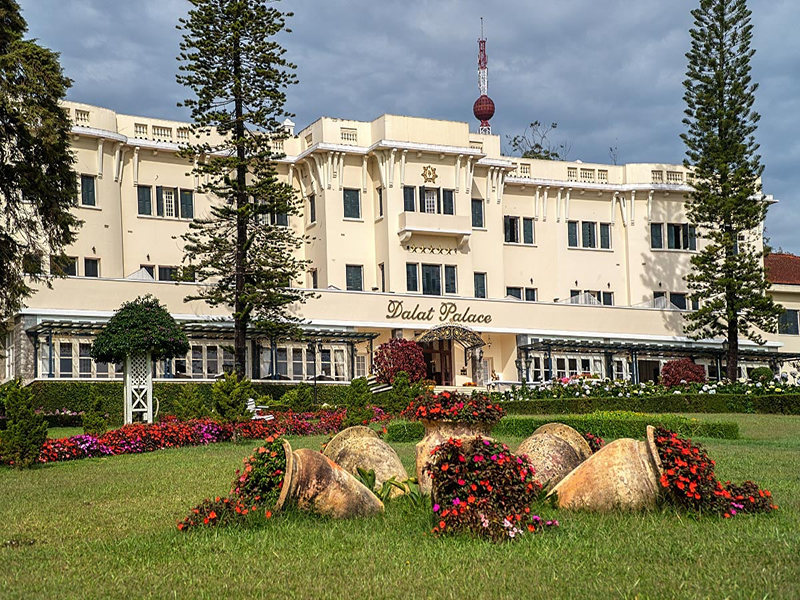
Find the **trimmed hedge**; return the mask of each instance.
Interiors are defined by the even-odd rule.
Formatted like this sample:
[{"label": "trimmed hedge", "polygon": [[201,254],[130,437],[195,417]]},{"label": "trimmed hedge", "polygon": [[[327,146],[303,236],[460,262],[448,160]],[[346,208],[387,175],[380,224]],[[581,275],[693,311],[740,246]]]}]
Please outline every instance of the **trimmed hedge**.
[{"label": "trimmed hedge", "polygon": [[[601,437],[612,439],[627,437],[644,439],[647,425],[660,426],[671,430],[683,436],[735,439],[739,437],[738,424],[724,421],[716,422],[705,422],[678,415],[643,414],[626,412],[597,412],[597,413],[578,415],[560,415],[543,417],[531,416],[506,416],[492,430],[493,436],[528,437],[542,425],[552,422],[564,423],[582,433],[590,432]],[[397,420],[388,424],[385,439],[390,442],[416,442],[423,438],[424,428],[422,423]]]},{"label": "trimmed hedge", "polygon": [[800,394],[747,395],[733,394],[671,394],[662,396],[613,397],[595,398],[585,397],[514,401],[501,401],[502,405],[507,414],[531,415],[544,414],[582,414],[603,410],[616,411],[623,410],[650,413],[747,413],[800,415]]}]

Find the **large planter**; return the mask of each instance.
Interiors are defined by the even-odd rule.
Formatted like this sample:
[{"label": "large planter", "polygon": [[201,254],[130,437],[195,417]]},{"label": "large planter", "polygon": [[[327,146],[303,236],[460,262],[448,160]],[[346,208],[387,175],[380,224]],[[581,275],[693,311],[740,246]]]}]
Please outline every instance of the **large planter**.
[{"label": "large planter", "polygon": [[[398,482],[402,482],[408,479],[408,475],[397,454],[388,444],[377,436],[371,429],[360,426],[356,426],[343,430],[328,443],[323,453],[327,457],[354,476],[358,474],[358,468],[375,471],[375,485],[382,486],[384,482],[393,478]],[[401,488],[393,487],[390,496],[395,497],[403,494]]]},{"label": "large planter", "polygon": [[535,433],[522,442],[515,453],[518,456],[525,456],[528,462],[534,470],[535,477],[542,484],[543,488],[548,488],[557,484],[584,460],[568,442],[561,438],[549,433]]},{"label": "large planter", "polygon": [[495,422],[483,422],[471,423],[459,421],[442,421],[422,420],[425,430],[424,438],[416,445],[416,473],[421,493],[429,494],[431,490],[431,479],[424,471],[424,467],[430,459],[432,452],[437,446],[451,438],[458,439],[465,439],[480,436],[485,438],[489,437]]},{"label": "large planter", "polygon": [[580,458],[581,462],[588,459],[593,453],[587,441],[579,432],[565,424],[552,422],[541,426],[535,430],[533,435],[540,434],[550,434],[562,439],[572,447]]},{"label": "large planter", "polygon": [[560,508],[605,512],[616,510],[640,510],[655,507],[660,490],[659,481],[662,471],[660,460],[655,445],[652,426],[648,426],[646,441],[623,438],[609,443],[566,476],[549,494],[557,496],[557,503]]}]

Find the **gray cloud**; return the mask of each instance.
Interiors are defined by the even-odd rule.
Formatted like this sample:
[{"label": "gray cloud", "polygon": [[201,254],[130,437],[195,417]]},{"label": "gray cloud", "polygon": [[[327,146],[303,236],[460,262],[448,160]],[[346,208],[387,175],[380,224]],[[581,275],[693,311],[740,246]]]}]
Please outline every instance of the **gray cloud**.
[{"label": "gray cloud", "polygon": [[[488,3],[477,0],[408,0],[404,3],[369,0],[299,0],[282,4],[296,14],[284,42],[301,82],[289,92],[289,107],[301,127],[322,115],[369,120],[385,112],[474,122],[470,107],[477,96],[476,51],[480,15],[485,17],[490,69],[490,94],[498,107],[492,129],[503,136],[521,131],[533,119],[560,123],[555,137],[573,140],[572,158],[607,163],[609,146],[618,146],[621,162],[681,162],[684,153],[681,141],[685,61],[694,0],[629,0],[538,2],[511,0]],[[175,106],[187,93],[175,81],[180,33],[174,27],[189,8],[185,0],[20,0],[33,37],[60,53],[66,73],[76,81],[68,97],[123,112],[184,120],[187,112]],[[800,4],[793,0],[750,0],[755,28],[753,76],[760,84],[756,106],[762,117],[757,136],[765,166],[764,189],[782,201],[770,211],[767,227],[773,244],[800,254],[800,241],[795,232],[800,210],[794,194],[800,157],[800,39],[793,30],[800,17]]]}]

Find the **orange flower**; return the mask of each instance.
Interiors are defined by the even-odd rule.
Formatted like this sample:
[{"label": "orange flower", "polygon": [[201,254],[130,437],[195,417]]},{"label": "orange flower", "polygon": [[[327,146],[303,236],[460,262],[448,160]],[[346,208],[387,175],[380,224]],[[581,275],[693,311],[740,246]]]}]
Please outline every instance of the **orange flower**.
[{"label": "orange flower", "polygon": [[440,521],[439,523],[439,527],[440,529],[444,529],[446,526],[446,525],[445,521]]},{"label": "orange flower", "polygon": [[217,518],[217,513],[216,515],[215,511],[211,511],[209,515],[209,519],[213,519]]},{"label": "orange flower", "polygon": [[268,519],[272,517],[272,512],[270,510],[266,510],[265,513],[265,517]]},{"label": "orange flower", "polygon": [[446,463],[442,465],[441,468],[442,471],[447,471],[449,467],[449,464]]}]

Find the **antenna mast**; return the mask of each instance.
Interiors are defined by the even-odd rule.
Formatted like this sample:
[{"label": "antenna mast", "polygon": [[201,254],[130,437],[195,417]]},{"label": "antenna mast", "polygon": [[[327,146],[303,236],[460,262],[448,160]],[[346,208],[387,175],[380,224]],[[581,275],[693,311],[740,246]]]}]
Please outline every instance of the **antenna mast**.
[{"label": "antenna mast", "polygon": [[483,25],[483,19],[481,16],[481,36],[478,42],[478,79],[479,97],[474,104],[473,109],[473,113],[476,118],[480,120],[480,125],[478,129],[478,133],[483,134],[491,134],[491,128],[489,121],[494,114],[495,110],[494,103],[488,95],[488,59],[486,51],[486,40],[484,36]]}]

